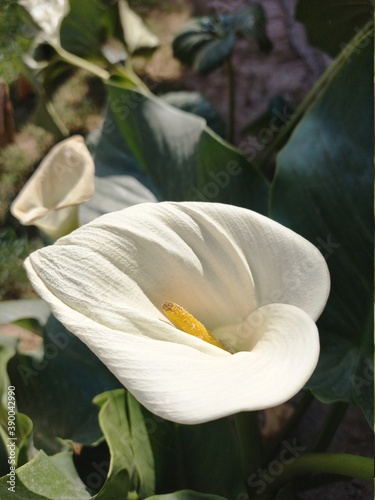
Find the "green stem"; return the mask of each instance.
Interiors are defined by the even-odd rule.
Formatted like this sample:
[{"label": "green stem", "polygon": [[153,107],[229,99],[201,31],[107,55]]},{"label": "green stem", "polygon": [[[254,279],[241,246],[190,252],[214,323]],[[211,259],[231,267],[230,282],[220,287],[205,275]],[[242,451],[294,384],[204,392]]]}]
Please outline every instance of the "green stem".
[{"label": "green stem", "polygon": [[369,36],[372,31],[372,22],[363,28],[353,40],[349,48],[341,52],[318,80],[299,106],[296,111],[279,134],[275,138],[275,139],[265,153],[261,156],[260,160],[255,159],[252,163],[256,169],[261,169],[263,165],[266,165],[268,160],[273,154],[281,149],[286,143],[298,123],[307,110],[331,81],[345,63],[351,54],[362,41]]},{"label": "green stem", "polygon": [[178,487],[178,488],[182,490],[184,489],[188,489],[188,483],[185,470],[186,466],[183,456],[183,448],[181,442],[180,428],[181,428],[180,424],[174,424],[175,448],[176,463],[175,467],[175,471]]},{"label": "green stem", "polygon": [[286,483],[301,475],[310,474],[332,474],[345,476],[371,482],[373,481],[373,459],[355,455],[340,453],[312,453],[298,457],[290,464],[286,466],[282,474],[275,478],[274,482],[269,486],[268,490],[276,490]]},{"label": "green stem", "polygon": [[345,415],[346,411],[348,407],[348,403],[342,402],[337,403],[333,404],[318,434],[312,447],[312,451],[317,452],[322,452],[326,450],[335,434],[340,423]]},{"label": "green stem", "polygon": [[[60,45],[54,46],[54,47],[60,58],[66,62],[72,65],[85,70],[90,73],[106,81],[111,77],[111,73],[105,69],[98,66],[63,49]],[[143,82],[136,74],[129,63],[126,67],[120,66],[113,66],[114,74],[124,76],[130,85],[129,88],[134,87],[145,93],[152,94]]]},{"label": "green stem", "polygon": [[242,471],[242,476],[246,478],[259,467],[262,462],[262,451],[261,438],[258,421],[258,412],[241,412],[234,416],[236,425],[238,438]]},{"label": "green stem", "polygon": [[235,80],[235,73],[231,58],[230,56],[227,60],[226,65],[228,77],[228,142],[233,144],[235,135],[236,108]]},{"label": "green stem", "polygon": [[85,70],[90,73],[104,80],[108,80],[110,76],[108,71],[92,63],[69,52],[64,49],[59,45],[55,45],[53,46],[60,58],[66,62],[72,65]]}]

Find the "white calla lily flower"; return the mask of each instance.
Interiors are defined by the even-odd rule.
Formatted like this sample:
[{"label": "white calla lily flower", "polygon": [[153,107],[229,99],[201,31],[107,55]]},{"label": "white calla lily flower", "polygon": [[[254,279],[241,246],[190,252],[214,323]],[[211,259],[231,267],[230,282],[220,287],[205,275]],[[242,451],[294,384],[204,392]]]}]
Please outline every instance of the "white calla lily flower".
[{"label": "white calla lily flower", "polygon": [[15,199],[10,208],[12,215],[25,225],[34,225],[44,232],[53,240],[69,233],[79,226],[78,213],[78,205],[90,199],[94,192],[94,175],[95,169],[93,160],[81,136],[73,136],[59,143],[51,149]]},{"label": "white calla lily flower", "polygon": [[[189,202],[185,203],[164,202],[142,204],[102,216],[52,245],[35,252],[26,260],[25,266],[34,288],[48,303],[59,320],[89,346],[134,396],[153,413],[179,423],[192,424],[205,422],[242,411],[263,409],[281,404],[297,393],[306,383],[316,366],[319,354],[319,339],[315,321],[323,310],[328,296],[330,283],[328,269],[320,252],[308,241],[272,220],[245,209],[222,204]],[[173,302],[187,310],[182,322],[191,314],[211,333],[224,348],[180,330],[164,313]]]}]

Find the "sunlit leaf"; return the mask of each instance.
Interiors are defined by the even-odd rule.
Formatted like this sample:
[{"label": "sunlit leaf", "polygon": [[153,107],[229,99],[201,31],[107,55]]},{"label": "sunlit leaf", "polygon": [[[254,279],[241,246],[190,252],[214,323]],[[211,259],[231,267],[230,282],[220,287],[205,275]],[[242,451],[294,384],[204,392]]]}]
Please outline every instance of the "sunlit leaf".
[{"label": "sunlit leaf", "polygon": [[40,500],[44,499],[55,500],[59,500],[63,498],[69,498],[69,500],[81,500],[90,499],[91,495],[87,491],[75,470],[71,454],[67,452],[63,452],[52,456],[47,456],[42,450],[29,462],[16,470],[14,493],[8,489],[10,485],[7,483],[9,476],[2,477],[0,481],[0,495],[2,499],[29,500]]},{"label": "sunlit leaf", "polygon": [[143,499],[154,492],[155,483],[153,458],[149,441],[146,424],[140,411],[138,402],[122,388],[96,396],[94,401],[100,407],[99,420],[102,429],[111,453],[111,458],[107,480],[96,499],[121,498],[126,490],[133,491],[137,490]]},{"label": "sunlit leaf", "polygon": [[[205,120],[188,113],[177,110],[156,97],[142,94],[110,83],[108,89],[111,109],[114,117],[114,125],[118,127],[123,139],[123,148],[130,151],[136,163],[144,174],[148,174],[164,199],[180,201],[190,200],[199,201],[216,201],[250,208],[261,213],[267,213],[267,183],[240,152],[220,138],[207,127]],[[112,130],[105,133],[114,133]]]}]

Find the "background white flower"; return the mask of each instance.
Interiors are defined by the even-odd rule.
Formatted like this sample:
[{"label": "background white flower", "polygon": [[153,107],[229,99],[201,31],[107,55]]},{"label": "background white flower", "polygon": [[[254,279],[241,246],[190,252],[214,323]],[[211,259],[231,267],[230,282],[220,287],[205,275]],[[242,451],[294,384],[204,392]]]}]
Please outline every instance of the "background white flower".
[{"label": "background white flower", "polygon": [[10,208],[12,214],[24,225],[35,225],[54,240],[70,232],[79,226],[78,215],[78,205],[91,198],[94,192],[94,162],[81,136],[73,136],[59,143],[53,147],[15,199]]},{"label": "background white flower", "polygon": [[[242,208],[212,203],[164,203],[142,204],[100,217],[49,247],[34,252],[25,263],[31,281],[38,293],[48,302],[57,318],[88,345],[140,402],[157,415],[180,423],[200,423],[241,411],[262,409],[280,404],[290,398],[303,387],[315,368],[319,353],[319,340],[315,321],[323,310],[329,291],[329,274],[324,259],[314,246],[298,235],[267,218]],[[227,347],[226,351],[176,329],[162,313],[161,305],[165,301],[175,301],[196,317]]]}]

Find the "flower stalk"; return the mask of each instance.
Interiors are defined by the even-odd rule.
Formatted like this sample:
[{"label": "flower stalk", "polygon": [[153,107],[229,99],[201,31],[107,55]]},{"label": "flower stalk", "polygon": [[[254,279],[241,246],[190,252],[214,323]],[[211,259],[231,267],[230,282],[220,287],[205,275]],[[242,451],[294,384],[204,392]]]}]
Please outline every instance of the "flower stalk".
[{"label": "flower stalk", "polygon": [[310,453],[296,458],[292,463],[286,466],[282,474],[276,477],[266,490],[268,495],[271,490],[275,491],[282,487],[283,485],[299,476],[310,474],[329,474],[340,475],[352,478],[355,478],[370,482],[373,482],[373,460],[370,458],[349,454],[341,453]]},{"label": "flower stalk", "polygon": [[258,420],[258,412],[241,412],[234,416],[237,432],[242,470],[242,477],[245,479],[255,471],[256,471],[261,464],[263,455],[261,439]]}]

